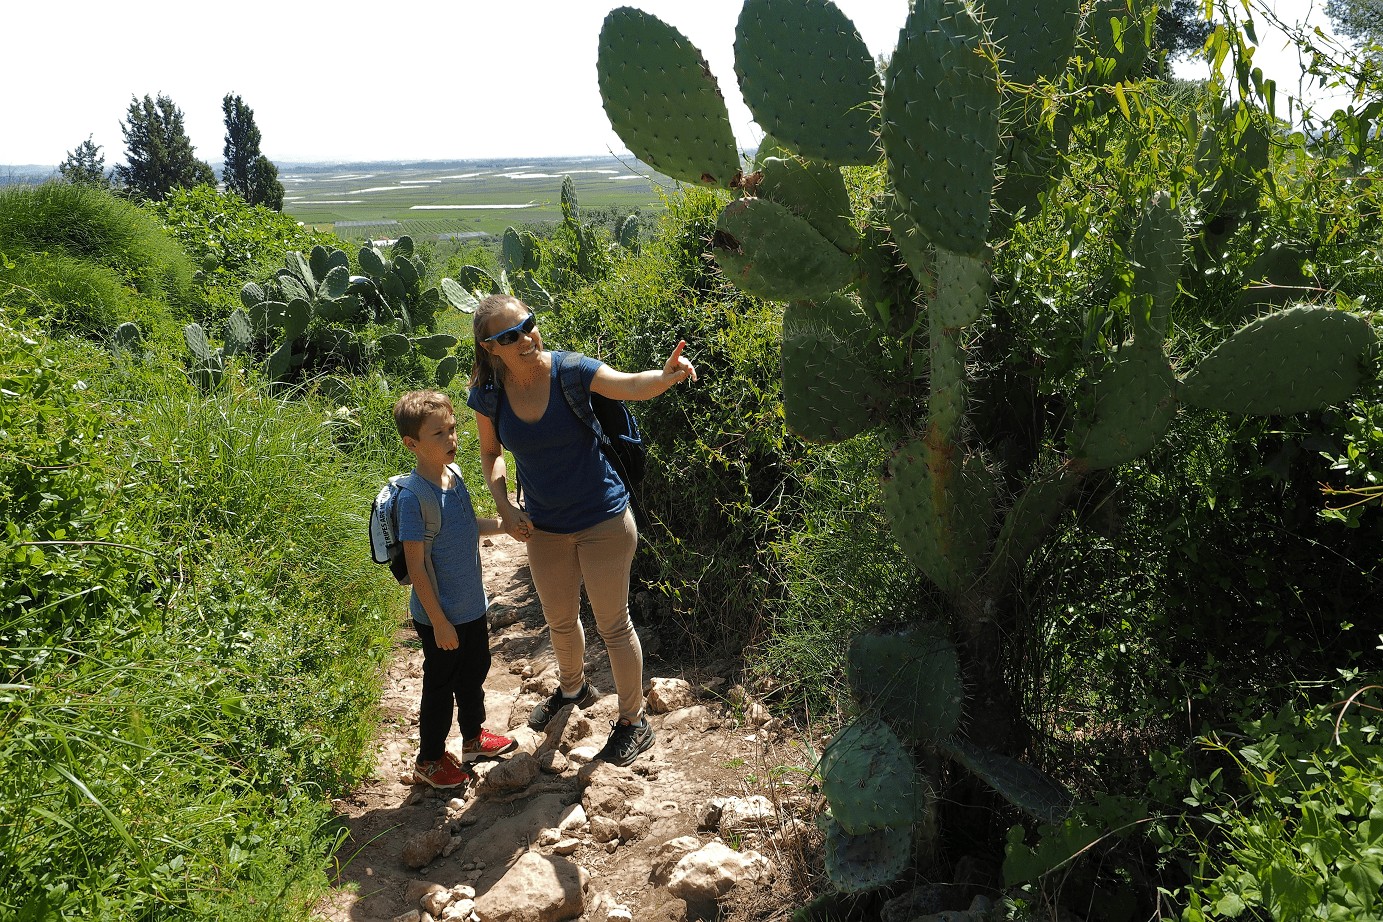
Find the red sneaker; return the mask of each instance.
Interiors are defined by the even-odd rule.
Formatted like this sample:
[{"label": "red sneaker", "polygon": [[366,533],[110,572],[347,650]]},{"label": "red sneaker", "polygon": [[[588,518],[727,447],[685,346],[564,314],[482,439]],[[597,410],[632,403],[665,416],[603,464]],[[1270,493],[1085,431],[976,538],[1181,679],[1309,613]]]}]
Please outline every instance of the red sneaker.
[{"label": "red sneaker", "polygon": [[497,756],[510,751],[517,747],[517,743],[514,739],[494,733],[482,728],[480,734],[475,738],[463,741],[463,749],[462,760],[468,762],[477,758]]},{"label": "red sneaker", "polygon": [[449,753],[437,761],[415,762],[413,780],[414,784],[426,784],[435,789],[449,789],[459,787],[474,780],[474,776],[467,768],[457,763]]}]

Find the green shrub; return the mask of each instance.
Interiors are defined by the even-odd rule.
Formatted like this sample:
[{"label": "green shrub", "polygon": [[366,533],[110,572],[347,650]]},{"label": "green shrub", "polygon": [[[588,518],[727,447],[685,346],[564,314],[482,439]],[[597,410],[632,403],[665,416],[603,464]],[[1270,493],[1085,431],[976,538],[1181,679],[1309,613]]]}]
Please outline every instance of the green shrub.
[{"label": "green shrub", "polygon": [[307,229],[291,217],[263,206],[250,206],[234,193],[221,193],[209,186],[173,189],[163,200],[148,206],[193,261],[202,268],[198,277],[203,298],[193,313],[198,322],[219,321],[229,312],[241,306],[240,291],[245,283],[269,277],[282,266],[285,251],[308,252],[316,244],[346,248],[334,234]]},{"label": "green shrub", "polygon": [[193,265],[154,218],[134,204],[97,187],[54,181],[35,186],[13,186],[0,190],[0,239],[10,257],[23,253],[60,253],[115,270],[124,280],[146,296],[166,298],[173,306],[186,306],[192,294]]},{"label": "green shrub", "polygon": [[1345,922],[1378,918],[1383,909],[1383,762],[1378,757],[1380,676],[1355,676],[1332,705],[1285,706],[1274,714],[1242,723],[1235,732],[1200,737],[1192,751],[1154,756],[1159,778],[1154,790],[1183,815],[1154,822],[1148,832],[1164,856],[1183,861],[1192,882],[1169,893],[1184,922],[1238,918],[1263,918],[1285,922],[1307,918]]},{"label": "green shrub", "polygon": [[[318,411],[226,389],[202,401],[180,380],[169,385],[140,373],[128,355],[109,356],[109,375],[98,375],[101,352],[84,343],[57,343],[6,318],[0,324],[0,519],[0,898],[4,918],[303,918],[334,846],[325,791],[339,789],[364,770],[382,659],[393,631],[398,593],[364,554],[364,504],[382,474],[346,463]],[[73,368],[95,378],[94,387],[73,380]]]}]

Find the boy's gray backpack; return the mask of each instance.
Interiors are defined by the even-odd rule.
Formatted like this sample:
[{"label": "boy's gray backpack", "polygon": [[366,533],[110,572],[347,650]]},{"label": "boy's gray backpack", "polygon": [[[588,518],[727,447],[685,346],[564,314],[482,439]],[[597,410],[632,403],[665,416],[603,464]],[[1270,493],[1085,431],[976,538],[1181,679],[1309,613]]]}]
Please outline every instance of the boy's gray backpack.
[{"label": "boy's gray backpack", "polygon": [[[411,585],[399,532],[397,497],[402,490],[407,490],[417,497],[421,510],[425,529],[424,546],[425,560],[430,560],[432,544],[441,527],[441,509],[432,486],[415,471],[390,477],[374,500],[371,508],[370,537],[372,557],[375,563],[389,565],[391,573],[401,585]],[[454,463],[448,466],[454,477],[461,478],[461,471]]]}]

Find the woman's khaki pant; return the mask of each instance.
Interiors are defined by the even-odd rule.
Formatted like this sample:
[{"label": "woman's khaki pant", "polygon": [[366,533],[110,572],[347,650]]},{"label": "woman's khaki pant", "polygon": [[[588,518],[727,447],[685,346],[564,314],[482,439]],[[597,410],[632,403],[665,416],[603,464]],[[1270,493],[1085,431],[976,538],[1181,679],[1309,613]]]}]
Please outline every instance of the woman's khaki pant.
[{"label": "woman's khaki pant", "polygon": [[606,646],[619,699],[619,716],[637,721],[644,709],[642,649],[630,617],[628,605],[632,562],[637,542],[637,529],[630,508],[623,513],[577,533],[559,534],[536,530],[527,545],[530,570],[543,610],[558,665],[560,686],[566,695],[576,696],[584,683],[585,635],[579,616],[581,586],[584,582],[598,631]]}]

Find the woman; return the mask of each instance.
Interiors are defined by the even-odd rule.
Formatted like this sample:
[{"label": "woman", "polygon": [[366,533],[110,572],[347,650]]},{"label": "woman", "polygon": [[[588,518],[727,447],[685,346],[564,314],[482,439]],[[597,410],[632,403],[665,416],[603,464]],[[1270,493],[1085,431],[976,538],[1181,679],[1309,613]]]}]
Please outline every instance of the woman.
[{"label": "woman", "polygon": [[[584,677],[585,636],[578,616],[583,581],[599,632],[607,648],[619,700],[619,717],[597,758],[626,767],[653,744],[653,730],[644,712],[642,650],[628,611],[629,585],[637,532],[627,489],[600,449],[594,434],[567,406],[556,373],[563,354],[544,350],[534,313],[517,297],[493,294],[482,301],[474,313],[475,361],[467,403],[476,413],[482,470],[506,532],[527,543],[530,570],[543,610],[559,669],[559,687],[533,710],[528,725],[540,732],[564,706],[588,707],[599,698],[599,691]],[[628,375],[586,356],[580,362],[581,379],[589,390],[620,401],[651,399],[683,381],[696,380],[696,369],[682,354],[686,342],[679,342],[663,367]],[[510,501],[503,450],[507,447],[515,460],[526,503],[522,509]]]}]

